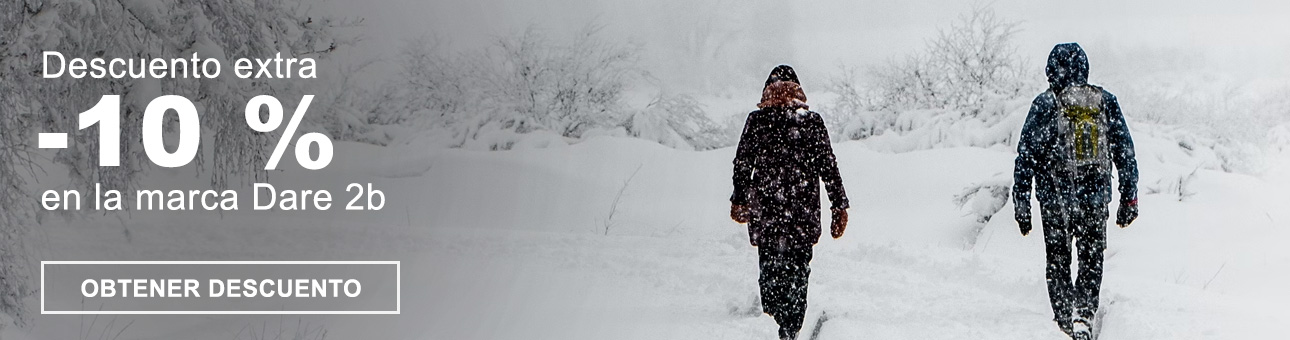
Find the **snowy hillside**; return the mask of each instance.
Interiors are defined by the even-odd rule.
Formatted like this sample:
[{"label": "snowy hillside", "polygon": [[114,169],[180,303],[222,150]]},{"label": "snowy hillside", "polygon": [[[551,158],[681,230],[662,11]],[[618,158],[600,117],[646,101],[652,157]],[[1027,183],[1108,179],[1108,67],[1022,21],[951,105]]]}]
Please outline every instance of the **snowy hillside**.
[{"label": "snowy hillside", "polygon": [[[363,1],[13,0],[0,4],[0,339],[217,339],[256,340],[390,339],[496,340],[772,339],[777,325],[758,305],[758,256],[744,227],[729,218],[734,150],[751,110],[765,100],[771,67],[790,64],[803,101],[825,121],[850,201],[850,226],[842,239],[825,238],[815,247],[803,339],[1068,339],[1051,320],[1042,232],[1019,235],[1010,198],[1015,151],[1034,96],[1050,88],[1046,58],[1055,44],[1076,41],[1087,49],[1088,81],[1116,94],[1136,146],[1141,215],[1127,230],[1108,225],[1101,340],[1182,339],[1285,339],[1290,317],[1290,118],[1290,1],[1250,0],[1199,2],[1094,0],[1081,6],[1037,1],[885,1],[379,0]],[[40,292],[39,261],[140,260],[401,261],[400,315],[156,315],[86,316],[38,314]],[[91,190],[98,184],[115,189],[238,189],[241,211],[42,211],[45,190]],[[209,60],[225,66],[225,77],[91,76],[41,76],[46,51],[84,60]],[[257,180],[292,190],[329,189],[336,207],[347,202],[348,183],[370,183],[385,194],[381,211],[258,211],[248,208]],[[157,120],[151,105],[164,94],[184,97],[197,112],[200,155],[175,169],[154,161],[155,145],[180,150],[192,114]],[[244,104],[269,94],[294,111],[286,128],[259,129]],[[274,153],[327,154],[317,132],[335,144],[334,160],[318,172],[300,169],[300,158],[282,161],[284,170],[263,170]],[[316,78],[301,70],[269,77],[269,59],[318,61]],[[87,122],[107,95],[120,95],[120,124]],[[257,60],[254,77],[238,76],[236,60]],[[46,134],[68,142],[60,152],[43,146]],[[279,118],[271,105],[261,120]],[[103,162],[115,150],[122,162]]]},{"label": "snowy hillside", "polygon": [[[108,258],[116,260],[391,259],[403,260],[403,314],[394,316],[161,316],[82,319],[76,316],[37,315],[30,330],[5,329],[5,338],[58,339],[96,338],[125,328],[121,339],[263,339],[260,334],[324,328],[327,339],[385,338],[416,339],[724,339],[773,338],[774,321],[759,312],[756,296],[756,254],[743,227],[727,218],[733,150],[679,151],[638,139],[597,136],[572,145],[529,150],[491,152],[337,144],[336,163],[322,172],[289,171],[269,178],[276,186],[371,181],[386,189],[391,204],[379,213],[287,212],[189,213],[135,213],[78,219],[46,218],[38,232],[46,260]],[[982,227],[976,223],[980,203],[958,208],[953,198],[977,183],[1009,183],[1013,154],[1000,149],[952,148],[894,154],[870,151],[861,141],[835,144],[842,174],[852,199],[851,226],[842,240],[823,239],[815,248],[806,333],[818,332],[818,339],[1064,339],[1051,320],[1043,277],[1043,245],[1040,236],[1021,237],[1011,219],[1011,204]],[[1290,250],[1277,244],[1290,236],[1290,157],[1281,153],[1262,177],[1188,168],[1162,161],[1176,156],[1177,145],[1145,136],[1138,141],[1143,185],[1142,217],[1128,229],[1111,228],[1103,296],[1109,304],[1103,339],[1251,339],[1280,337],[1290,317],[1281,307],[1290,302],[1283,285],[1290,264]],[[154,187],[187,187],[199,182],[188,171],[149,176],[143,184]],[[1167,187],[1179,171],[1194,172],[1186,181],[1186,198],[1165,188],[1149,194],[1151,185]],[[41,187],[57,187],[60,180],[46,177]]]}]

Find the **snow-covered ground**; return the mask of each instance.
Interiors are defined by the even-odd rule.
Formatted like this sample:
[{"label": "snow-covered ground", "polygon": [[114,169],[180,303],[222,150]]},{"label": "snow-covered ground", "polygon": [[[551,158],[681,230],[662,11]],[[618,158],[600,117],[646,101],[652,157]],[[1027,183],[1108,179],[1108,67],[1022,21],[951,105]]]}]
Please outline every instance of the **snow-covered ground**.
[{"label": "snow-covered ground", "polygon": [[[322,338],[316,334],[293,338],[297,328],[324,329],[329,339],[772,339],[776,328],[772,319],[760,313],[756,297],[756,251],[747,244],[746,230],[728,218],[732,148],[701,152],[679,151],[638,139],[599,136],[568,146],[494,152],[337,144],[336,161],[324,171],[287,170],[269,178],[278,187],[325,188],[340,192],[346,182],[373,182],[390,200],[381,212],[202,212],[93,215],[78,219],[46,218],[37,232],[43,260],[401,260],[403,271],[403,314],[384,316],[123,316],[117,318],[41,315],[26,329],[6,328],[4,338],[61,339],[109,338],[130,322],[119,339],[265,339]],[[824,239],[815,247],[806,335],[818,329],[820,339],[1064,339],[1052,322],[1044,282],[1042,236],[1021,237],[1011,217],[1011,203],[977,233],[971,208],[960,209],[952,199],[966,187],[1011,176],[1013,154],[1004,149],[952,148],[894,154],[871,151],[863,142],[846,142],[834,145],[852,205],[850,229],[841,240]],[[1290,295],[1284,289],[1290,266],[1290,209],[1290,153],[1271,155],[1267,172],[1256,176],[1195,169],[1175,143],[1138,135],[1142,179],[1141,216],[1129,229],[1110,228],[1103,299],[1111,302],[1102,339],[1262,339],[1283,337]],[[143,180],[143,187],[201,188],[206,181],[187,171],[157,171]],[[1192,172],[1182,201],[1169,184]],[[60,180],[47,177],[40,186],[57,187]]]}]

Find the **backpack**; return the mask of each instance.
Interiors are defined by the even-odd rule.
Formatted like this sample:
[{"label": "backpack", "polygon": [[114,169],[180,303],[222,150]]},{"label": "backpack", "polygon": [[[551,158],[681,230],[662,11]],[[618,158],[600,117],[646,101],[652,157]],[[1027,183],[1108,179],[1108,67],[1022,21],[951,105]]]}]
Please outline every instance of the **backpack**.
[{"label": "backpack", "polygon": [[1100,87],[1089,85],[1067,87],[1055,95],[1060,115],[1057,121],[1059,143],[1064,146],[1068,168],[1076,175],[1084,174],[1089,171],[1107,172],[1111,168],[1110,149],[1107,135],[1110,131],[1109,122],[1104,103],[1103,92]]}]

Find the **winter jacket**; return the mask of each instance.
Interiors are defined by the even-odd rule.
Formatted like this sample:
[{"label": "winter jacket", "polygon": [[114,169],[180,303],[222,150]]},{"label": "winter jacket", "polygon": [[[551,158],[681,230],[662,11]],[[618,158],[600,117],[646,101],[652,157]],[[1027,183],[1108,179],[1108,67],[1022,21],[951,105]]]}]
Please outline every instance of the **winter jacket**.
[{"label": "winter jacket", "polygon": [[[1070,154],[1059,138],[1057,119],[1066,119],[1060,111],[1056,94],[1069,87],[1087,85],[1088,63],[1084,51],[1075,43],[1056,45],[1050,55],[1046,71],[1051,88],[1035,98],[1023,127],[1019,142],[1014,175],[1014,202],[1018,221],[1030,221],[1030,197],[1032,186],[1045,213],[1060,213],[1073,207],[1100,205],[1103,210],[1111,199],[1111,168],[1095,171],[1074,171],[1068,165]],[[1111,162],[1118,171],[1120,195],[1123,201],[1136,200],[1138,172],[1132,139],[1116,97],[1099,87],[1094,87],[1101,92],[1108,131],[1106,135],[1109,148]]]},{"label": "winter jacket", "polygon": [[824,122],[819,114],[808,110],[799,86],[789,81],[779,81],[767,86],[760,109],[749,114],[734,159],[734,191],[730,199],[733,205],[751,206],[753,214],[749,227],[750,236],[755,244],[768,239],[782,240],[794,248],[816,244],[821,233],[819,183],[823,180],[833,208],[845,209],[849,206]]}]

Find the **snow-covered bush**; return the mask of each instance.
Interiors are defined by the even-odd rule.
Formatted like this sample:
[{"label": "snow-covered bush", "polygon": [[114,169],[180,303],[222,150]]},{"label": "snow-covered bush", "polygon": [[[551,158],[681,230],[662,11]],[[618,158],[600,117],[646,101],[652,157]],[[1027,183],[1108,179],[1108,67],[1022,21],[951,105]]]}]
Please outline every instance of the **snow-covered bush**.
[{"label": "snow-covered bush", "polygon": [[[71,58],[180,58],[193,56],[218,59],[227,71],[235,58],[266,58],[281,53],[283,58],[324,57],[347,42],[332,30],[346,22],[311,13],[296,1],[218,1],[154,0],[149,1],[19,0],[0,2],[0,80],[0,180],[0,308],[21,324],[26,318],[20,301],[34,292],[28,284],[31,272],[21,244],[34,209],[26,181],[41,170],[31,156],[33,131],[71,132],[68,148],[58,151],[52,161],[68,170],[72,185],[86,193],[94,182],[132,194],[136,180],[150,167],[140,143],[142,111],[151,100],[166,93],[184,96],[195,102],[204,131],[215,143],[201,146],[219,149],[211,161],[197,157],[197,167],[210,170],[212,186],[220,188],[243,176],[264,177],[263,160],[276,137],[247,129],[242,112],[245,101],[255,95],[272,93],[292,107],[311,82],[295,80],[250,80],[226,75],[216,78],[141,79],[41,78],[43,51],[57,51]],[[79,132],[77,114],[91,108],[104,95],[122,95],[121,166],[98,167],[97,131]]]},{"label": "snow-covered bush", "polygon": [[1199,159],[1194,165],[1206,169],[1247,173],[1259,172],[1262,167],[1262,145],[1275,147],[1272,128],[1290,121],[1290,102],[1287,90],[1262,91],[1240,80],[1232,80],[1204,71],[1198,70],[1185,74],[1167,73],[1161,76],[1145,77],[1136,81],[1122,81],[1122,86],[1116,90],[1126,114],[1135,124],[1135,136],[1138,131],[1177,142],[1180,150]]},{"label": "snow-covered bush", "polygon": [[704,111],[701,103],[689,96],[660,94],[645,108],[632,113],[622,125],[630,136],[655,141],[667,146],[680,149],[707,150],[733,145],[735,141],[726,134],[723,127],[710,119]]},{"label": "snow-covered bush", "polygon": [[623,109],[621,93],[634,73],[635,50],[599,37],[600,26],[589,26],[581,32],[568,44],[549,43],[536,29],[530,29],[519,36],[501,39],[479,59],[474,68],[484,85],[480,87],[482,95],[490,99],[480,103],[493,114],[489,121],[500,123],[521,133],[538,130],[552,131],[564,136],[575,138],[588,128],[608,126],[621,119]]},{"label": "snow-covered bush", "polygon": [[460,56],[453,58],[443,51],[443,41],[436,38],[419,37],[404,44],[399,53],[397,61],[402,68],[395,80],[383,85],[380,91],[382,98],[369,120],[372,124],[395,125],[419,122],[442,126],[450,126],[460,124],[465,109],[469,107],[468,102],[475,99],[467,89],[472,85],[467,77],[467,63],[465,57]]},{"label": "snow-covered bush", "polygon": [[871,75],[880,94],[876,101],[876,109],[891,109],[971,108],[993,100],[1015,98],[1022,95],[1024,63],[1017,55],[1014,40],[1020,23],[1000,18],[990,7],[976,7],[960,17],[948,27],[941,28],[936,37],[928,41],[925,51],[871,70]]},{"label": "snow-covered bush", "polygon": [[827,105],[826,124],[831,129],[830,134],[834,140],[860,140],[881,134],[894,125],[897,117],[895,110],[873,109],[879,105],[875,101],[880,97],[872,87],[861,86],[859,82],[860,77],[857,68],[841,66],[837,75],[830,78],[826,90],[835,96],[833,102]]},{"label": "snow-covered bush", "polygon": [[1012,142],[1014,132],[1019,129],[1026,110],[1022,90],[1028,87],[1021,74],[1026,65],[1016,54],[1012,39],[1017,32],[1019,23],[1001,18],[989,7],[976,7],[929,40],[924,51],[869,69],[863,75],[852,67],[842,66],[838,75],[832,78],[827,90],[837,98],[824,108],[834,116],[829,123],[834,137],[839,140],[866,140],[877,149],[898,152],[949,146],[972,146],[987,147]]},{"label": "snow-covered bush", "polygon": [[968,248],[974,247],[986,225],[1008,202],[1011,196],[1012,184],[1012,177],[1010,173],[1000,173],[986,180],[965,187],[961,193],[954,196],[953,202],[961,210],[965,210],[966,215],[971,218],[963,236],[965,244]]},{"label": "snow-covered bush", "polygon": [[323,81],[311,106],[311,111],[320,111],[310,115],[308,129],[322,129],[334,140],[353,141],[377,145],[387,145],[396,137],[391,132],[391,125],[381,125],[375,122],[380,121],[376,114],[383,98],[377,92],[359,82],[357,75],[362,73],[367,67],[372,65],[372,61],[343,65],[333,73],[328,71],[327,81]]},{"label": "snow-covered bush", "polygon": [[375,126],[410,125],[433,137],[415,137],[419,142],[481,150],[508,150],[516,146],[537,146],[576,140],[592,135],[623,135],[646,139],[681,149],[707,150],[733,144],[724,134],[724,127],[708,118],[701,103],[686,95],[672,94],[664,90],[643,108],[629,108],[623,98],[627,87],[645,78],[637,67],[637,48],[601,37],[601,26],[591,25],[580,31],[569,41],[554,40],[535,27],[518,34],[500,38],[485,48],[449,54],[444,40],[425,38],[408,41],[397,58],[402,70],[398,78],[384,85],[379,92],[381,98],[368,116],[367,122]]},{"label": "snow-covered bush", "polygon": [[412,124],[428,130],[451,132],[459,147],[478,137],[480,132],[506,130],[521,134],[537,131],[549,131],[568,138],[579,138],[588,129],[618,126],[625,118],[626,107],[622,102],[623,91],[638,73],[635,68],[636,48],[600,37],[601,26],[590,25],[568,42],[552,41],[538,29],[532,27],[520,34],[500,38],[486,48],[455,55],[444,53],[439,40],[425,39],[409,42],[401,54],[400,61],[403,71],[399,79],[383,87],[384,105],[375,109],[370,119],[373,124]]}]

